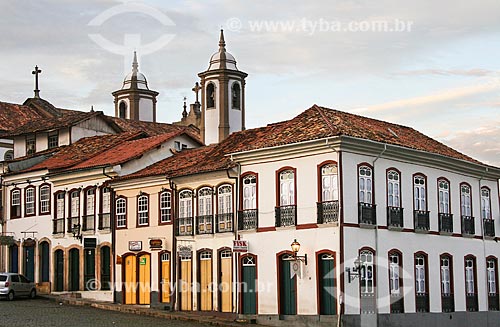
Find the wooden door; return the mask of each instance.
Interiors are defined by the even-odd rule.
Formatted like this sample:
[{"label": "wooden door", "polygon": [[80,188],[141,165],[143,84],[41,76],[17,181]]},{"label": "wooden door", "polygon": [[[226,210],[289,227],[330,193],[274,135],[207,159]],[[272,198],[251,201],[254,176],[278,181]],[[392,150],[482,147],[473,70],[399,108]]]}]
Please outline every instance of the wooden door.
[{"label": "wooden door", "polygon": [[257,293],[256,284],[256,266],[255,257],[251,256],[246,256],[241,259],[242,267],[241,265],[242,281],[241,291],[242,293],[242,314],[256,314],[256,297]]},{"label": "wooden door", "polygon": [[192,310],[192,293],[191,289],[192,285],[192,263],[191,256],[187,257],[181,257],[181,280],[180,284],[181,290],[180,289],[181,306],[181,310],[188,311]]},{"label": "wooden door", "polygon": [[79,250],[74,248],[69,251],[69,291],[78,291],[80,287],[80,275],[79,254]]},{"label": "wooden door", "polygon": [[200,297],[199,310],[206,311],[211,311],[213,307],[212,306],[212,299],[213,299],[211,287],[212,285],[212,253],[208,251],[200,252],[199,259],[199,270],[200,292]]},{"label": "wooden door", "polygon": [[84,280],[85,290],[97,290],[96,288],[97,284],[95,281],[95,249],[84,249],[85,256],[84,257]]},{"label": "wooden door", "polygon": [[220,302],[220,306],[219,310],[223,312],[232,312],[232,252],[229,250],[225,250],[220,253],[220,282],[219,286]]},{"label": "wooden door", "polygon": [[137,280],[137,266],[136,257],[131,255],[125,258],[125,276],[124,280],[125,296],[125,304],[135,304],[137,303],[136,299],[137,293],[136,294],[137,284],[136,286]]},{"label": "wooden door", "polygon": [[336,314],[335,286],[334,256],[328,253],[318,254],[319,275],[318,278],[318,283],[320,314],[323,315],[332,315]]},{"label": "wooden door", "polygon": [[171,297],[170,284],[171,279],[170,276],[170,253],[163,253],[161,256],[161,302],[166,303],[172,302],[171,301]]},{"label": "wooden door", "polygon": [[285,315],[296,315],[296,275],[291,279],[291,270],[290,263],[294,261],[286,260],[291,258],[286,254],[280,257],[280,297],[280,314]]},{"label": "wooden door", "polygon": [[138,257],[139,265],[139,285],[138,283],[139,291],[139,304],[150,304],[150,297],[151,291],[150,280],[151,276],[150,271],[151,267],[150,256],[149,254],[144,254]]},{"label": "wooden door", "polygon": [[64,289],[64,255],[63,250],[56,250],[54,256],[55,254],[54,267],[54,291],[59,292],[63,291]]},{"label": "wooden door", "polygon": [[23,247],[25,252],[24,259],[24,276],[29,280],[33,282],[35,282],[35,254],[35,250],[34,246]]}]

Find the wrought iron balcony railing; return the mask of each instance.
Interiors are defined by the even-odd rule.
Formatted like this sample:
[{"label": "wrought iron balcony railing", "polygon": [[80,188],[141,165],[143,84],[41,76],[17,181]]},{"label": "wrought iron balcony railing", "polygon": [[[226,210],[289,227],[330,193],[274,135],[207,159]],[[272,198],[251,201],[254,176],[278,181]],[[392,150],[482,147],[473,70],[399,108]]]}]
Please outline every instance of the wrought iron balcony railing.
[{"label": "wrought iron balcony railing", "polygon": [[180,218],[177,218],[177,227],[176,232],[177,236],[192,236],[193,234],[193,217],[184,217]]},{"label": "wrought iron balcony railing", "polygon": [[213,227],[213,215],[203,215],[197,217],[196,232],[198,234],[212,234],[214,230]]},{"label": "wrought iron balcony railing", "polygon": [[418,210],[414,210],[414,227],[416,231],[428,231],[430,227],[429,220],[429,211]]},{"label": "wrought iron balcony railing", "polygon": [[233,231],[233,213],[231,212],[229,213],[220,213],[216,215],[217,222],[216,229],[217,233],[229,232]]},{"label": "wrought iron balcony railing", "polygon": [[98,229],[101,230],[106,230],[111,229],[111,217],[110,213],[102,213],[100,214],[99,215],[99,225]]},{"label": "wrought iron balcony railing", "polygon": [[484,228],[484,232],[485,236],[490,237],[495,237],[495,231],[494,220],[492,219],[483,219]]},{"label": "wrought iron balcony railing", "polygon": [[258,210],[256,209],[247,209],[238,212],[238,229],[241,230],[250,230],[257,229],[258,227]]},{"label": "wrought iron balcony railing", "polygon": [[86,215],[82,217],[83,224],[82,229],[82,231],[91,231],[95,230],[95,215]]},{"label": "wrought iron balcony railing", "polygon": [[284,206],[276,207],[275,210],[275,226],[277,227],[281,227],[292,226],[296,225],[296,218],[297,220],[296,211],[296,206],[294,205],[287,205],[289,206]]},{"label": "wrought iron balcony railing", "polygon": [[317,205],[317,223],[319,224],[330,223],[338,223],[339,215],[339,202],[340,201],[336,200],[334,201],[330,201],[318,202]]},{"label": "wrought iron balcony railing", "polygon": [[60,218],[58,219],[53,219],[53,234],[64,234],[64,223],[65,219],[64,218]]},{"label": "wrought iron balcony railing", "polygon": [[376,224],[376,205],[369,203],[358,202],[358,220],[360,224],[371,225],[375,226]]},{"label": "wrought iron balcony railing", "polygon": [[403,208],[399,207],[394,207],[388,206],[387,209],[387,226],[390,227],[403,228]]},{"label": "wrought iron balcony railing", "polygon": [[462,226],[461,224],[462,235],[468,235],[470,236],[475,235],[475,221],[474,217],[470,216],[462,216],[461,218]]},{"label": "wrought iron balcony railing", "polygon": [[441,213],[439,213],[439,231],[445,233],[453,233],[453,214]]}]

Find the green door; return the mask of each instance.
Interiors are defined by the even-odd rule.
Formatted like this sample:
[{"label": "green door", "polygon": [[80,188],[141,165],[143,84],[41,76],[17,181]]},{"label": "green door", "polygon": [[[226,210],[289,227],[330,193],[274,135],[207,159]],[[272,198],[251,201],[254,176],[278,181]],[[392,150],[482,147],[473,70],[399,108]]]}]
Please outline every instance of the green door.
[{"label": "green door", "polygon": [[49,245],[47,242],[43,242],[39,244],[40,254],[40,281],[43,282],[48,282],[50,281],[49,272]]},{"label": "green door", "polygon": [[69,252],[69,291],[78,291],[79,289],[79,277],[80,273],[79,262],[79,250],[77,249],[71,249]]},{"label": "green door", "polygon": [[55,250],[54,271],[54,291],[59,292],[63,291],[64,289],[64,255],[62,250],[57,250],[56,252]]},{"label": "green door", "polygon": [[98,286],[95,280],[95,249],[85,249],[85,256],[84,265],[85,263],[84,276],[85,290],[98,290]]},{"label": "green door", "polygon": [[34,282],[35,275],[34,277],[35,268],[35,261],[34,263],[35,257],[35,250],[34,246],[27,246],[29,247],[24,247],[25,254],[24,259],[24,274],[26,278],[33,282]]},{"label": "green door", "polygon": [[319,268],[320,270],[318,283],[319,281],[320,307],[320,315],[336,315],[335,283],[334,256],[331,254],[319,254],[318,259]]},{"label": "green door", "polygon": [[280,266],[281,270],[279,275],[281,280],[280,281],[280,314],[285,315],[296,315],[296,275],[291,279],[291,274],[290,263],[294,261],[285,260],[291,257],[287,254],[280,256]]},{"label": "green door", "polygon": [[100,282],[101,290],[110,290],[111,288],[111,273],[110,252],[110,248],[107,246],[103,246],[100,251],[102,252],[100,253],[101,259],[101,278]]},{"label": "green door", "polygon": [[256,266],[255,257],[251,256],[246,256],[242,258],[242,280],[243,284],[241,289],[242,295],[242,314],[257,314],[256,305]]}]

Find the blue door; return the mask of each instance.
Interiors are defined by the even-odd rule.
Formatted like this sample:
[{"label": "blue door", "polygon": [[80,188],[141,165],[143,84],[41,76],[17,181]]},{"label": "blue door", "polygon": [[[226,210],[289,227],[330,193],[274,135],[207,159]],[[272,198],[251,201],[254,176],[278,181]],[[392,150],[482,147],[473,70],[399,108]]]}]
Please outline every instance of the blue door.
[{"label": "blue door", "polygon": [[35,250],[34,246],[27,246],[29,247],[24,247],[24,273],[25,277],[31,281],[34,281],[35,276],[34,271],[35,273],[35,261],[34,263],[35,257]]},{"label": "blue door", "polygon": [[18,246],[16,245],[11,245],[13,246],[9,247],[9,272],[18,273],[18,258],[19,260]]}]

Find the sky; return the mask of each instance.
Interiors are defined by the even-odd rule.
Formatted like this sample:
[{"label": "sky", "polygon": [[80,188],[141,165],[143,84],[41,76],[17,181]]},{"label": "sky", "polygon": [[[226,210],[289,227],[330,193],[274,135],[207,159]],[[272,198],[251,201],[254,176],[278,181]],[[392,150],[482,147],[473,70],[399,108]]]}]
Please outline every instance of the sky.
[{"label": "sky", "polygon": [[219,29],[224,28],[227,51],[234,55],[239,69],[249,74],[246,83],[246,115],[247,129],[291,118],[315,104],[409,126],[487,164],[500,166],[500,0],[381,1],[294,1],[184,1],[38,0],[0,1],[0,101],[19,103],[33,96],[34,80],[31,72],[37,64],[42,71],[40,78],[40,96],[58,107],[81,110],[98,110],[114,115],[112,92],[121,88],[123,78],[131,69],[133,50],[138,52],[140,70],[147,78],[150,89],[158,91],[157,118],[163,122],[180,121],[184,95],[188,102],[194,102],[193,84],[198,80],[197,74],[207,69],[210,57],[218,48]]}]

